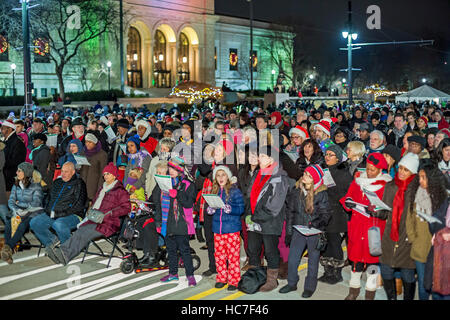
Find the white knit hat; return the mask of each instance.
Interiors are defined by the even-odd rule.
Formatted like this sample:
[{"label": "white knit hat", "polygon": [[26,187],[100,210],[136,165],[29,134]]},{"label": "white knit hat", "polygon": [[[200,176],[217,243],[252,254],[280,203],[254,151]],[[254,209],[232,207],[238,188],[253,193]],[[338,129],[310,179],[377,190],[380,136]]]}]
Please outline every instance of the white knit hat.
[{"label": "white knit hat", "polygon": [[232,172],[231,171],[228,167],[224,165],[220,165],[220,166],[215,167],[213,171],[213,180],[217,179],[216,178],[216,175],[218,171],[222,170],[223,171],[227,174],[229,181],[230,179],[231,184],[233,184],[237,182],[237,178],[233,176]]},{"label": "white knit hat", "polygon": [[413,174],[417,174],[419,166],[419,159],[418,155],[410,152],[405,155],[402,158],[399,163],[399,166],[403,166],[413,173]]},{"label": "white knit hat", "polygon": [[86,141],[90,141],[95,144],[97,144],[98,140],[94,134],[90,133],[88,133],[87,135],[86,133],[85,139]]}]

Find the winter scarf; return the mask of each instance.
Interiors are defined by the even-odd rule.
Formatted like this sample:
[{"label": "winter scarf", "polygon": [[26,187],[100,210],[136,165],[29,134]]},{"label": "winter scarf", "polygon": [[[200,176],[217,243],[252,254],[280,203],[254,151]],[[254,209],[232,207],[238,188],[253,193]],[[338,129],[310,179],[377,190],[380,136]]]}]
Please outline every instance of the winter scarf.
[{"label": "winter scarf", "polygon": [[86,156],[87,157],[91,157],[98,153],[102,148],[101,142],[99,140],[92,150],[88,150],[85,145],[84,150],[84,152]]},{"label": "winter scarf", "polygon": [[404,210],[404,198],[405,192],[408,186],[414,178],[415,174],[411,175],[408,179],[404,180],[400,180],[397,173],[394,179],[396,185],[398,189],[395,195],[393,203],[392,216],[392,225],[391,230],[390,237],[394,242],[398,242],[399,238],[399,227],[402,214]]},{"label": "winter scarf", "polygon": [[150,154],[144,149],[142,149],[137,152],[133,154],[128,154],[128,158],[130,162],[130,164],[134,165],[137,167],[141,167],[145,157],[150,156]]},{"label": "winter scarf", "polygon": [[426,214],[431,216],[432,214],[432,204],[430,196],[427,191],[427,190],[419,186],[416,193],[415,197],[415,201],[416,211],[418,212],[422,212]]},{"label": "winter scarf", "polygon": [[[167,231],[167,223],[170,207],[170,200],[171,200],[170,196],[168,192],[161,191],[161,202],[162,218],[161,233],[165,238]],[[174,199],[174,206],[173,204],[175,218],[176,222],[178,219],[178,208],[177,201],[178,200]],[[178,178],[179,177],[172,179],[172,185],[177,185],[178,183]]]},{"label": "winter scarf", "polygon": [[276,166],[279,164],[275,162],[270,166],[266,168],[262,169],[260,169],[255,179],[250,195],[251,212],[253,215],[257,204],[257,203],[259,196],[263,188],[266,183],[271,177]]},{"label": "winter scarf", "polygon": [[392,178],[390,175],[382,173],[376,177],[371,179],[367,177],[367,173],[366,172],[362,172],[359,176],[355,178],[355,182],[360,186],[361,190],[364,188],[370,191],[375,192],[382,188],[385,184],[385,183],[376,183],[379,182],[388,182],[392,180]]},{"label": "winter scarf", "polygon": [[446,163],[443,159],[440,163],[439,161],[438,167],[441,171],[445,173],[446,172],[450,172],[450,162]]},{"label": "winter scarf", "polygon": [[114,188],[118,181],[116,179],[115,181],[108,185],[105,181],[103,184],[103,186],[99,193],[99,194],[93,206],[92,207],[93,209],[97,209],[97,211],[100,207],[104,197],[106,193]]},{"label": "winter scarf", "polygon": [[395,135],[395,145],[397,145],[399,139],[402,139],[406,132],[408,126],[406,125],[400,129],[400,130],[395,127],[394,126],[393,130],[392,130]]},{"label": "winter scarf", "polygon": [[35,148],[31,151],[29,155],[29,158],[32,162],[33,158],[33,153],[38,150],[45,145],[43,144],[41,144],[41,145]]}]

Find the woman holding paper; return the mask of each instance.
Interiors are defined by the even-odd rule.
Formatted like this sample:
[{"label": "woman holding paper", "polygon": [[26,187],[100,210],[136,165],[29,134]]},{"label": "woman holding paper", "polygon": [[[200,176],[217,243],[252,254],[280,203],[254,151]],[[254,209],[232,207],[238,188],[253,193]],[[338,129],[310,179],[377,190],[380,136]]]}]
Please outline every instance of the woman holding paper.
[{"label": "woman holding paper", "polygon": [[320,252],[317,248],[319,240],[319,234],[305,235],[298,231],[294,230],[294,226],[302,226],[308,228],[314,228],[324,233],[330,218],[330,211],[327,188],[324,184],[324,173],[321,167],[317,165],[313,165],[306,168],[302,178],[296,182],[296,188],[291,191],[288,196],[288,206],[286,209],[286,243],[290,245],[288,264],[288,284],[279,290],[280,293],[286,293],[297,290],[297,284],[299,280],[298,269],[304,250],[308,249],[308,270],[304,285],[303,298],[308,298],[312,296],[316,289]]},{"label": "woman holding paper", "polygon": [[217,274],[215,288],[222,288],[228,283],[228,290],[231,291],[237,290],[237,286],[240,280],[240,231],[242,227],[240,217],[243,212],[245,207],[243,197],[241,192],[237,187],[235,178],[228,167],[222,165],[215,167],[213,174],[213,179],[212,194],[218,195],[226,206],[219,208],[208,207],[207,214],[213,216],[212,228],[214,235],[215,258]]},{"label": "woman holding paper", "polygon": [[430,292],[426,291],[424,286],[425,266],[432,244],[431,242],[432,236],[429,229],[429,223],[418,214],[424,214],[430,216],[439,209],[442,204],[447,201],[447,193],[445,181],[445,177],[442,173],[433,163],[428,160],[423,160],[420,164],[420,169],[418,174],[411,183],[411,188],[408,211],[406,219],[406,229],[408,240],[411,244],[411,248],[410,257],[414,260],[418,277],[418,291],[420,300],[429,300]]},{"label": "woman holding paper", "polygon": [[[348,232],[347,255],[352,268],[349,293],[344,300],[356,300],[360,292],[362,273],[368,270],[371,265],[377,265],[380,257],[372,255],[369,248],[368,235],[369,228],[378,227],[382,236],[386,223],[385,216],[376,217],[371,215],[369,208],[370,204],[369,200],[362,190],[363,188],[376,193],[379,198],[383,197],[384,190],[386,183],[392,180],[391,176],[382,172],[383,169],[387,169],[387,163],[384,157],[381,153],[372,153],[367,157],[366,166],[366,172],[355,172],[355,178],[352,182],[345,196],[340,199],[340,202],[346,211],[352,211],[347,226]],[[365,300],[374,300],[377,286],[376,283],[378,277],[378,273],[368,275],[365,290]]]},{"label": "woman holding paper", "polygon": [[[34,170],[32,164],[23,161],[18,167],[14,184],[12,188],[11,195],[8,201],[8,206],[12,212],[12,216],[6,218],[5,227],[5,244],[1,253],[1,258],[9,264],[13,263],[12,255],[14,254],[12,250],[21,239],[29,227],[30,220],[40,212],[38,211],[30,211],[30,209],[42,207],[43,193],[41,186],[41,181],[39,176],[32,177]],[[15,232],[12,232],[12,221],[19,224]]]}]

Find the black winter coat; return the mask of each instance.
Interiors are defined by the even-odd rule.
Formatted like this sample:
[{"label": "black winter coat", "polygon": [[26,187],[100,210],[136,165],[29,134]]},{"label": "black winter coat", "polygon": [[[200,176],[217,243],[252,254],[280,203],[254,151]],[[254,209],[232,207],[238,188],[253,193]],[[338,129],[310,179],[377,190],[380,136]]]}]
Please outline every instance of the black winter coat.
[{"label": "black winter coat", "polygon": [[320,153],[314,154],[312,155],[311,160],[309,164],[307,164],[306,159],[304,156],[300,155],[295,164],[297,168],[297,172],[294,178],[297,181],[302,177],[305,170],[309,165],[314,165],[312,164],[320,165],[323,169],[325,163],[323,155],[321,151]]},{"label": "black winter coat", "polygon": [[5,156],[5,164],[3,170],[4,175],[5,179],[6,191],[11,191],[14,181],[16,174],[17,169],[19,164],[25,161],[27,151],[24,143],[20,139],[14,131],[5,142],[4,154]]},{"label": "black winter coat", "polygon": [[87,195],[86,186],[83,180],[75,173],[68,182],[64,182],[60,177],[53,182],[50,192],[50,199],[44,211],[50,216],[53,210],[55,213],[55,218],[65,217],[74,214],[75,214],[84,219],[87,202]]},{"label": "black winter coat", "polygon": [[50,186],[52,182],[53,176],[53,172],[49,170],[49,164],[51,156],[50,152],[50,148],[46,145],[43,145],[43,146],[33,152],[32,160],[34,169],[35,169],[41,174],[42,178],[47,185],[48,186]]},{"label": "black winter coat", "polygon": [[314,211],[309,215],[305,210],[306,205],[305,203],[306,199],[302,191],[296,188],[292,189],[287,197],[286,220],[286,234],[291,237],[294,231],[293,225],[309,226],[320,230],[325,231],[330,219],[330,209],[327,191],[327,186],[321,185],[314,193]]},{"label": "black winter coat", "polygon": [[343,208],[339,201],[346,194],[351,183],[353,179],[349,172],[349,170],[345,163],[341,163],[332,166],[328,168],[334,181],[335,181],[336,186],[328,188],[327,191],[331,217],[327,227],[325,231],[332,233],[337,233],[346,232],[347,228],[348,216],[346,212]]}]

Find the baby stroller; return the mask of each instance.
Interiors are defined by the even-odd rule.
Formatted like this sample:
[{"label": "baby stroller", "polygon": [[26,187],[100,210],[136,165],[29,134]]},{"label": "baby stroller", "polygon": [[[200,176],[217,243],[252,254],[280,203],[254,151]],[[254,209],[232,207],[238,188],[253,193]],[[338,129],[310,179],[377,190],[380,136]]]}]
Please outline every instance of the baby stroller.
[{"label": "baby stroller", "polygon": [[[150,219],[154,217],[152,208],[146,205],[152,203],[144,202],[140,202],[139,209],[136,214],[131,214],[126,222],[122,235],[122,240],[126,242],[126,247],[127,251],[120,265],[121,272],[128,274],[134,271],[136,273],[146,272],[158,270],[168,269],[169,267],[168,255],[165,243],[161,246],[159,246],[154,260],[160,265],[152,268],[144,268],[139,265],[139,260],[135,252],[134,253],[136,239],[139,238],[139,232],[137,229],[138,221],[137,223],[138,218],[146,218]],[[193,261],[194,272],[200,267],[201,261],[194,249],[190,248]],[[184,265],[179,252],[178,252],[179,262],[179,267],[183,269]],[[164,241],[164,237],[158,233],[159,237]]]}]

